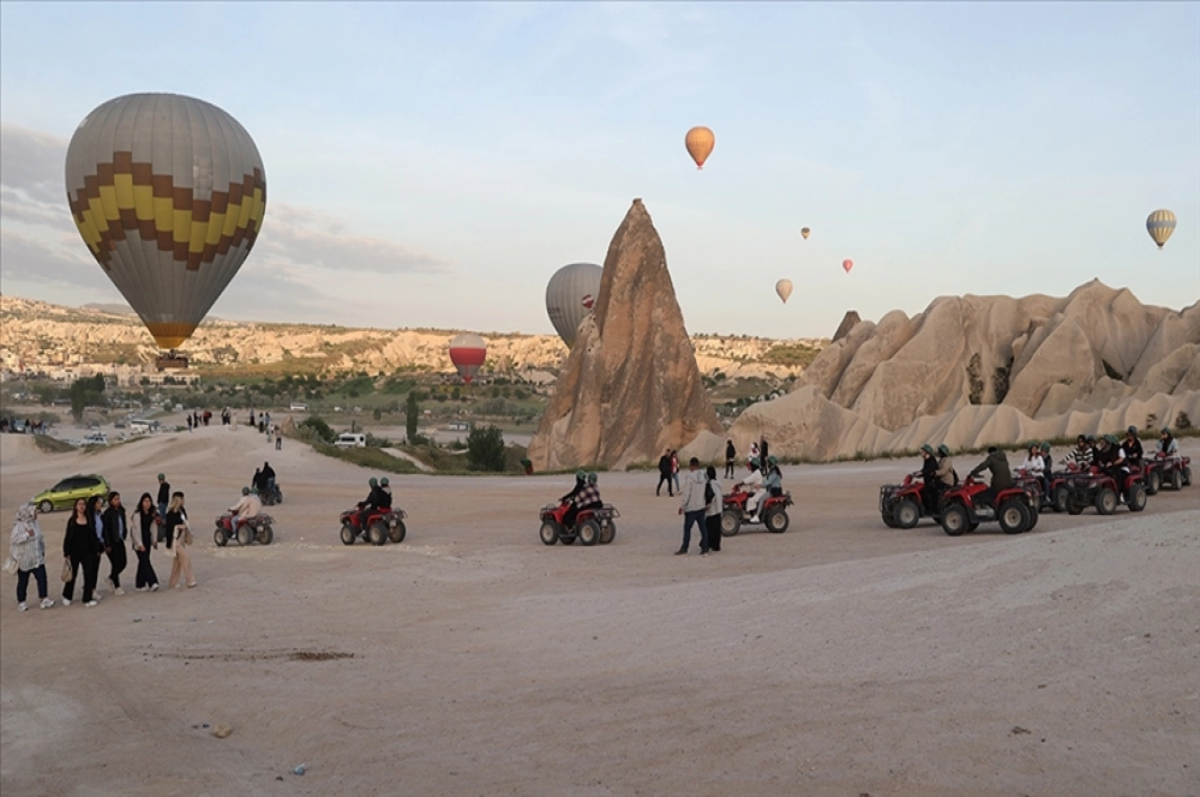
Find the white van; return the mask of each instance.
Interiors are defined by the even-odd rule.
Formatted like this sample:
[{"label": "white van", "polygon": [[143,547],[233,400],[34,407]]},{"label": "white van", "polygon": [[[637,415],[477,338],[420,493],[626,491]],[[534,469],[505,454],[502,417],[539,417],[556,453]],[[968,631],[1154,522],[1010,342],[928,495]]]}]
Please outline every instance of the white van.
[{"label": "white van", "polygon": [[308,410],[308,406],[306,403],[298,402],[292,402],[290,405],[290,411],[295,411],[302,412]]},{"label": "white van", "polygon": [[334,446],[341,448],[359,448],[366,447],[366,435],[362,433],[343,433],[338,436]]},{"label": "white van", "polygon": [[159,422],[155,420],[137,419],[133,419],[128,422],[128,427],[132,433],[139,434],[153,433],[159,431]]}]

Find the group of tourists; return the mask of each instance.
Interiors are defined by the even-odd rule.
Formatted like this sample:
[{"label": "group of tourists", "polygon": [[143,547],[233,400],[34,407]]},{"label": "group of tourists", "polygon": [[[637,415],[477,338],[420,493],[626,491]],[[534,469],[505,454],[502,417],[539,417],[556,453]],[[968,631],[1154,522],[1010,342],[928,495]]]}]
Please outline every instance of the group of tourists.
[{"label": "group of tourists", "polygon": [[[196,586],[189,550],[193,544],[183,492],[172,492],[164,474],[158,476],[157,503],[149,492],[143,493],[130,513],[126,510],[119,492],[110,492],[106,499],[100,496],[77,500],[68,519],[62,545],[62,604],[69,607],[75,599],[75,587],[81,571],[83,577],[82,592],[79,599],[85,606],[95,607],[103,595],[98,582],[103,561],[107,559],[109,567],[106,583],[116,597],[126,595],[120,579],[128,564],[127,545],[138,559],[133,589],[140,592],[157,591],[160,585],[151,561],[151,550],[161,550],[173,560],[168,586],[174,588],[184,582],[189,587]],[[38,508],[30,502],[18,510],[10,541],[8,568],[18,575],[17,594],[19,611],[27,610],[28,585],[31,576],[36,583],[40,609],[54,607],[47,581],[45,540],[38,519]]]}]

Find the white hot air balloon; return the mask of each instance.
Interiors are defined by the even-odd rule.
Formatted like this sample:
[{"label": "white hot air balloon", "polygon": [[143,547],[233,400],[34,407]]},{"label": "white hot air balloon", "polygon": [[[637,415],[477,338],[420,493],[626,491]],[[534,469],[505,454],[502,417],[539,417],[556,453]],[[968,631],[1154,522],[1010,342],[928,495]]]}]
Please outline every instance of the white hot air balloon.
[{"label": "white hot air balloon", "polygon": [[793,291],[793,284],[791,280],[785,278],[777,281],[775,288],[778,295],[785,304]]},{"label": "white hot air balloon", "polygon": [[602,266],[588,263],[574,263],[561,267],[551,278],[546,287],[546,308],[550,319],[560,337],[569,347],[573,345],[579,325],[592,309],[598,297],[602,273]]}]

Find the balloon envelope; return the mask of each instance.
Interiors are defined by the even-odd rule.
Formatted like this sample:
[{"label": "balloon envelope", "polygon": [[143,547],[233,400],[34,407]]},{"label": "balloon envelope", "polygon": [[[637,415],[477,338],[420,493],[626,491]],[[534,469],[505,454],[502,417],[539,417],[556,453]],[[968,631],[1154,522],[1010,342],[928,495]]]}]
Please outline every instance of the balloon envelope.
[{"label": "balloon envelope", "polygon": [[1165,209],[1159,209],[1150,214],[1146,222],[1147,231],[1161,250],[1173,232],[1176,225],[1176,218],[1172,211]]},{"label": "balloon envelope", "polygon": [[853,261],[849,259],[843,260],[842,266],[845,272],[849,273],[853,267]]},{"label": "balloon envelope", "polygon": [[465,333],[455,336],[451,341],[449,347],[450,358],[460,376],[469,384],[486,358],[486,343],[481,337],[472,333]]},{"label": "balloon envelope", "polygon": [[697,165],[697,169],[702,169],[705,162],[711,153],[715,145],[715,136],[710,128],[702,126],[691,127],[685,138],[685,145],[688,152]]},{"label": "balloon envelope", "polygon": [[804,239],[807,240],[810,234],[810,228],[806,227],[801,229],[801,233]]},{"label": "balloon envelope", "polygon": [[780,279],[776,284],[775,288],[777,293],[785,304],[793,291],[793,284],[791,280],[787,279]]},{"label": "balloon envelope", "polygon": [[94,109],[76,129],[68,147],[65,172],[68,201],[75,223],[91,253],[148,328],[161,348],[175,348],[190,336],[241,266],[256,241],[265,214],[266,184],[262,160],[250,135],[230,114],[204,101],[174,94],[134,94],[114,98]]},{"label": "balloon envelope", "polygon": [[546,289],[546,307],[549,317],[557,332],[568,347],[573,346],[579,324],[590,313],[599,293],[602,270],[601,266],[588,263],[574,263],[562,267],[551,277]]}]

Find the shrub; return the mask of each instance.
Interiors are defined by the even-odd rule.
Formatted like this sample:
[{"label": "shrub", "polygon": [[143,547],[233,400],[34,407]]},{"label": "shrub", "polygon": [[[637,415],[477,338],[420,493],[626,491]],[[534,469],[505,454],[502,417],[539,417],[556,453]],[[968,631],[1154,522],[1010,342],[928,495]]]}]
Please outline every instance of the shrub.
[{"label": "shrub", "polygon": [[301,438],[311,441],[330,443],[335,442],[337,435],[321,417],[313,415],[298,424],[297,429]]},{"label": "shrub", "polygon": [[1175,423],[1175,428],[1179,430],[1188,430],[1192,428],[1192,423],[1187,415],[1184,411],[1180,411],[1177,416]]},{"label": "shrub", "polygon": [[505,448],[502,432],[498,427],[490,426],[473,428],[467,438],[467,457],[471,468],[475,470],[498,471],[503,471],[505,467]]}]

